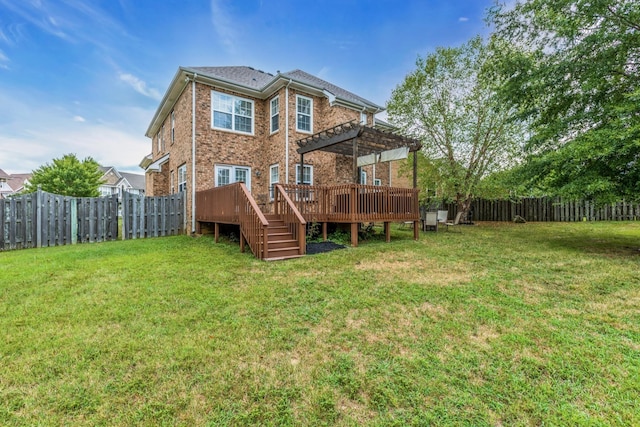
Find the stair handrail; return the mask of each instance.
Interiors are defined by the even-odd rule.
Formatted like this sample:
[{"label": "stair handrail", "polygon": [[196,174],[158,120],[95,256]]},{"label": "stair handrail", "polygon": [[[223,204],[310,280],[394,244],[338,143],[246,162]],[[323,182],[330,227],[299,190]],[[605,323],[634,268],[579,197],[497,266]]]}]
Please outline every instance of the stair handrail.
[{"label": "stair handrail", "polygon": [[264,259],[267,255],[268,251],[268,235],[267,228],[269,223],[263,213],[260,209],[244,183],[239,183],[239,198],[245,202],[240,204],[239,221],[240,219],[241,247],[243,236],[246,240],[255,256],[260,259]]},{"label": "stair handrail", "polygon": [[299,255],[304,255],[306,252],[306,221],[298,209],[285,191],[282,185],[276,183],[275,188],[276,190],[274,196],[274,212],[281,216],[285,224],[295,240],[297,240],[299,248]]}]

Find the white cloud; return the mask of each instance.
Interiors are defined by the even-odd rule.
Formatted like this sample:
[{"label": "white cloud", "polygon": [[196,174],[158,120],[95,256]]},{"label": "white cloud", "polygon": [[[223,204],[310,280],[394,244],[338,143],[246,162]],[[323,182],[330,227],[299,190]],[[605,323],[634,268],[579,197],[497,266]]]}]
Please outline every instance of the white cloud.
[{"label": "white cloud", "polygon": [[469,21],[469,18],[467,17],[461,17],[457,20],[460,22],[465,22]]},{"label": "white cloud", "polygon": [[[0,116],[8,119],[0,134],[0,168],[10,173],[29,172],[45,163],[69,153],[75,153],[79,158],[92,157],[102,164],[115,166],[119,169],[142,172],[137,166],[142,158],[151,151],[151,142],[143,134],[153,114],[152,110],[138,107],[101,105],[101,112],[104,116],[102,121],[87,121],[83,116],[72,113],[67,109],[58,105],[43,103],[41,94],[22,91],[15,92],[3,91],[0,87]],[[39,104],[30,101],[34,98],[42,100]],[[71,108],[77,108],[72,104]]]},{"label": "white cloud", "polygon": [[158,90],[153,88],[148,88],[145,82],[141,80],[137,77],[131,74],[125,73],[120,73],[120,79],[131,86],[135,91],[145,96],[158,101],[160,100],[162,96]]},{"label": "white cloud", "polygon": [[320,69],[321,70],[317,73],[317,77],[322,78],[320,79],[328,80],[329,76],[330,68],[331,67],[325,66]]},{"label": "white cloud", "polygon": [[223,45],[227,47],[230,51],[234,51],[234,40],[236,40],[236,34],[231,17],[222,5],[222,0],[211,0],[211,18],[213,26]]},{"label": "white cloud", "polygon": [[8,69],[9,68],[7,64],[9,62],[9,58],[6,56],[2,50],[0,50],[0,68],[4,69]]}]

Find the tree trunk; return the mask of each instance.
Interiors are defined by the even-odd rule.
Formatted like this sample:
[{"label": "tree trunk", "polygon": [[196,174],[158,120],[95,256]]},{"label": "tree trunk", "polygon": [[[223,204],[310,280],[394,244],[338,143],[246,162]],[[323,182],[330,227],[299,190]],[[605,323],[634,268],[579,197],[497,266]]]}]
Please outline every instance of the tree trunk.
[{"label": "tree trunk", "polygon": [[473,199],[472,195],[457,194],[456,198],[457,212],[462,212],[462,215],[460,217],[460,221],[462,222],[467,220],[468,214],[470,210],[472,201]]}]

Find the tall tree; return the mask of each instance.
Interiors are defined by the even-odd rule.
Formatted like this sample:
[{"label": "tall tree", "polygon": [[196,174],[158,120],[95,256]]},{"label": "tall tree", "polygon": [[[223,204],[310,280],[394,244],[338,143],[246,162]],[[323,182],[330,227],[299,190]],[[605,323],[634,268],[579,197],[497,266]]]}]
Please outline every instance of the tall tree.
[{"label": "tall tree", "polygon": [[528,148],[531,156],[523,172],[538,188],[569,197],[585,197],[608,201],[621,197],[640,199],[640,3],[636,0],[525,0],[511,6],[497,5],[489,12],[489,19],[496,27],[494,42],[501,53],[497,68],[505,83],[500,91],[503,101],[516,107],[521,117],[531,123],[532,135]]},{"label": "tall tree", "polygon": [[62,157],[53,160],[51,164],[47,163],[34,171],[25,190],[27,193],[36,191],[39,186],[44,191],[56,194],[77,197],[95,197],[99,196],[98,188],[101,184],[102,173],[99,168],[99,164],[92,158],[88,157],[81,161],[77,158],[75,154],[67,154]]},{"label": "tall tree", "polygon": [[487,72],[492,53],[478,36],[459,48],[438,48],[435,52],[417,60],[416,67],[394,91],[387,105],[389,120],[403,132],[423,141],[423,153],[429,160],[428,165],[436,171],[420,174],[428,180],[438,179],[433,184],[457,203],[459,211],[467,212],[480,182],[487,174],[511,165],[519,152],[519,143],[522,139],[522,128],[518,122],[509,119],[509,112],[498,102],[493,88],[494,84]]}]

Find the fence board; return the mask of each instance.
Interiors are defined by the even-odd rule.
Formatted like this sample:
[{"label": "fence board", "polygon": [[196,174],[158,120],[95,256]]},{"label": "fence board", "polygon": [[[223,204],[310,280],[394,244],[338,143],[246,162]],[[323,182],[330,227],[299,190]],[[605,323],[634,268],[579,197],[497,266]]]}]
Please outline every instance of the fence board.
[{"label": "fence board", "polygon": [[[632,221],[640,219],[640,204],[623,201],[607,205],[597,206],[592,202],[585,200],[565,200],[558,198],[524,198],[516,201],[504,200],[489,200],[477,199],[471,203],[472,221],[512,221],[517,214],[528,221],[548,221],[569,222],[586,220],[591,221]],[[457,206],[453,203],[445,203],[443,207],[449,211],[449,218],[455,217],[457,213]]]},{"label": "fence board", "polygon": [[123,195],[123,239],[130,239],[176,235],[184,233],[184,208],[185,198],[184,193],[179,193],[166,196],[146,197],[125,192]]}]

